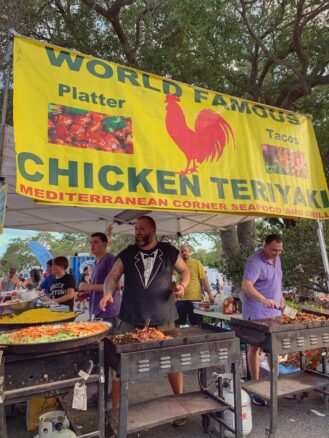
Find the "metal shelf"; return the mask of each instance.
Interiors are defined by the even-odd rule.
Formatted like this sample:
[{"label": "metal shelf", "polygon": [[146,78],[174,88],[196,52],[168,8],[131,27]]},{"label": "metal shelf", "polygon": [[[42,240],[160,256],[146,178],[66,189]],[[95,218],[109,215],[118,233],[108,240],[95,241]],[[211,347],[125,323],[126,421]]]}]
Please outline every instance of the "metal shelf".
[{"label": "metal shelf", "polygon": [[[319,389],[329,385],[329,376],[309,370],[303,370],[294,373],[282,376],[279,376],[278,380],[277,393],[278,398],[302,392],[307,392],[315,389]],[[270,389],[271,382],[269,378],[265,378],[255,381],[255,380],[243,383],[242,388],[249,392],[254,394],[266,400],[271,400]]]},{"label": "metal shelf", "polygon": [[[183,418],[189,417],[195,414],[202,414],[216,412],[223,412],[231,407],[213,396],[209,395],[204,392],[199,391],[176,395],[169,395],[136,404],[129,406],[127,424],[127,434],[134,433],[145,430]],[[113,429],[118,433],[119,409],[113,409],[107,412]]]}]

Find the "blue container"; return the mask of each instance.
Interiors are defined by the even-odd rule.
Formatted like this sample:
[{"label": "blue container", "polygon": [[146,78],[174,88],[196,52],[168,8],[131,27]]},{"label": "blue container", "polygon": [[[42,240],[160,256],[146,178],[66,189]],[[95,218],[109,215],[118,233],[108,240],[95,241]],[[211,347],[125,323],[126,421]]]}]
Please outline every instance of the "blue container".
[{"label": "blue container", "polygon": [[69,259],[69,269],[72,269],[72,272],[75,278],[76,286],[77,288],[78,286],[78,282],[79,276],[83,271],[83,270],[87,265],[91,270],[96,260],[97,259],[93,256],[71,256]]}]

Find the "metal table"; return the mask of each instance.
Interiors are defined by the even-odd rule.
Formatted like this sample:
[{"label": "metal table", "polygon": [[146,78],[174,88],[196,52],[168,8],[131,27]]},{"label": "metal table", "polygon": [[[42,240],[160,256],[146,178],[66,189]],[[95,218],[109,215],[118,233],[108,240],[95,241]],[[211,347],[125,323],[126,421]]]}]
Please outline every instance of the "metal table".
[{"label": "metal table", "polygon": [[[112,368],[116,370],[120,376],[121,382],[121,400],[119,409],[114,409],[108,412],[112,426],[119,438],[124,438],[130,433],[134,433],[160,425],[183,417],[187,417],[193,414],[219,413],[229,409],[235,412],[236,426],[233,432],[237,438],[242,437],[241,389],[240,380],[240,344],[239,339],[235,337],[234,332],[220,329],[187,328],[171,330],[165,333],[172,335],[172,339],[142,343],[122,344],[116,344],[109,338],[105,343],[105,354]],[[166,375],[171,372],[179,372],[200,369],[200,380],[202,389],[197,392],[166,396],[129,406],[128,393],[129,381],[133,380]],[[226,403],[221,396],[221,388],[219,388],[219,398],[204,389],[207,385],[207,368],[228,363],[232,367],[234,386],[234,408]],[[219,436],[223,436],[225,426],[220,413],[216,417],[222,426]]]},{"label": "metal table", "polygon": [[[240,320],[232,318],[230,324],[241,341],[245,343],[260,347],[266,352],[270,353],[270,379],[261,379],[243,384],[244,389],[263,398],[271,403],[270,427],[267,431],[267,436],[271,438],[277,437],[278,398],[301,392],[306,392],[316,389],[323,392],[327,406],[327,397],[329,394],[325,389],[329,384],[329,377],[327,374],[326,363],[323,359],[323,373],[319,373],[314,371],[305,370],[305,362],[304,351],[319,348],[329,348],[329,320],[316,322],[287,324],[280,324],[280,318],[257,320]],[[278,377],[278,355],[290,352],[300,352],[300,372]]]},{"label": "metal table", "polygon": [[232,318],[238,319],[242,319],[242,314],[237,313],[229,314],[224,314],[223,312],[215,311],[209,311],[196,308],[195,307],[194,312],[194,313],[199,315],[208,317],[220,320],[221,321],[231,321]]},{"label": "metal table", "polygon": [[8,438],[6,425],[5,406],[29,400],[38,397],[54,397],[73,391],[74,385],[84,380],[77,374],[81,369],[86,370],[90,365],[94,365],[93,370],[86,382],[87,385],[97,385],[99,401],[98,416],[98,430],[84,435],[71,420],[71,425],[76,433],[80,438],[87,437],[96,437],[105,438],[105,430],[104,381],[104,368],[103,364],[104,346],[103,340],[89,344],[54,351],[32,354],[12,354],[0,349],[0,438]]}]

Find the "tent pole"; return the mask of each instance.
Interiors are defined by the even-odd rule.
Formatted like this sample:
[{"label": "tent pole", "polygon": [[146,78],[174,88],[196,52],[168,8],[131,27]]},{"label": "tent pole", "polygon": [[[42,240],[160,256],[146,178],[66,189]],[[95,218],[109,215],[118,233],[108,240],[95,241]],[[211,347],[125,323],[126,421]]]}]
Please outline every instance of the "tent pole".
[{"label": "tent pole", "polygon": [[177,218],[178,224],[178,232],[177,230],[178,244],[179,248],[180,248],[182,244],[182,240],[181,225],[180,219],[179,217]]},{"label": "tent pole", "polygon": [[321,254],[324,268],[325,272],[326,279],[328,291],[329,291],[329,265],[327,252],[326,245],[324,237],[323,228],[322,222],[319,220],[317,220],[317,234],[320,246]]},{"label": "tent pole", "polygon": [[8,36],[8,41],[6,54],[5,59],[6,66],[5,81],[4,92],[2,109],[2,113],[0,131],[1,131],[0,136],[0,177],[1,173],[3,158],[4,141],[5,133],[5,129],[7,113],[9,92],[10,80],[12,68],[13,43],[15,31],[9,29]]}]

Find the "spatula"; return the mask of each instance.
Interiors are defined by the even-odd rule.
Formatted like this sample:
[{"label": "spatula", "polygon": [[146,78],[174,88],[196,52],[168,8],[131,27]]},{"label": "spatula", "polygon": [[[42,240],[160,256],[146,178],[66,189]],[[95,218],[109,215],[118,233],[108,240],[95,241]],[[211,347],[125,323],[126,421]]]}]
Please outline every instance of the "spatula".
[{"label": "spatula", "polygon": [[150,319],[146,319],[146,320],[143,330],[147,331],[149,327],[151,320]]},{"label": "spatula", "polygon": [[279,310],[281,310],[282,314],[288,317],[293,320],[296,319],[296,316],[298,312],[296,309],[294,309],[286,304],[281,308],[277,306],[275,307]]}]

